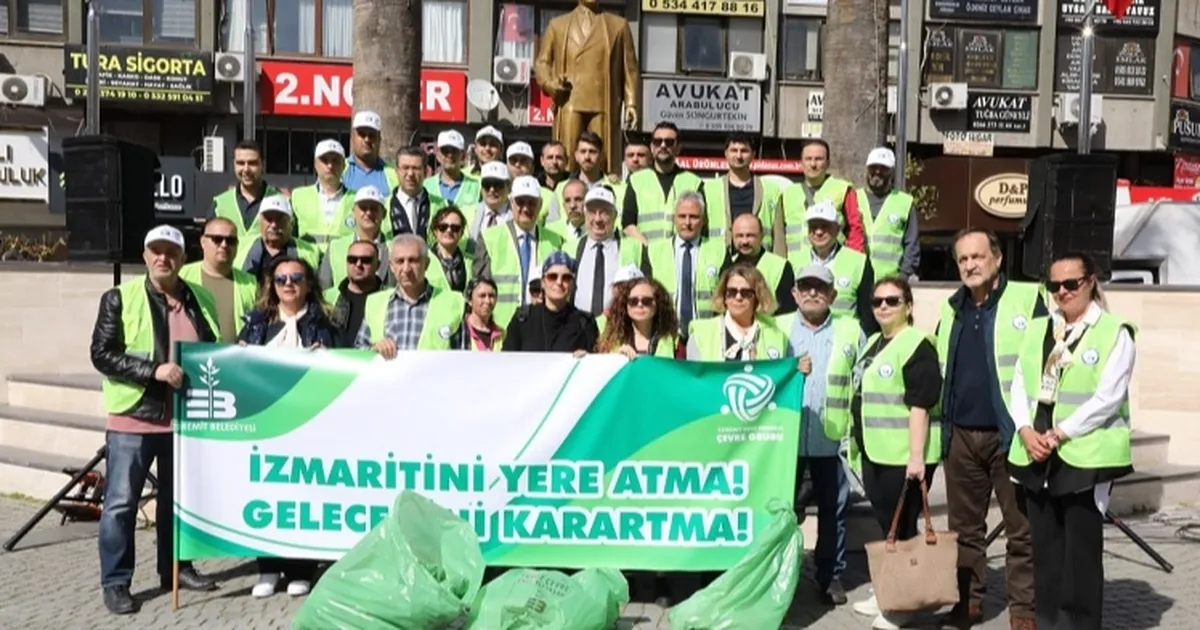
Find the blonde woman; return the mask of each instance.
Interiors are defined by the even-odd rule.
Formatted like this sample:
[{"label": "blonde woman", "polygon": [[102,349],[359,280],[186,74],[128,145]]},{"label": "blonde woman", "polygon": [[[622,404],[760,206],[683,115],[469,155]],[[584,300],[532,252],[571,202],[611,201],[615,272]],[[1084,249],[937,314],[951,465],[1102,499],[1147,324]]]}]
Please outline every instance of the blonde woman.
[{"label": "blonde woman", "polygon": [[687,350],[687,360],[710,361],[747,361],[777,359],[788,355],[789,341],[786,333],[778,328],[771,314],[775,308],[774,292],[767,285],[763,275],[753,266],[738,264],[726,270],[719,278],[713,299],[713,307],[718,316],[693,321],[689,327]]}]

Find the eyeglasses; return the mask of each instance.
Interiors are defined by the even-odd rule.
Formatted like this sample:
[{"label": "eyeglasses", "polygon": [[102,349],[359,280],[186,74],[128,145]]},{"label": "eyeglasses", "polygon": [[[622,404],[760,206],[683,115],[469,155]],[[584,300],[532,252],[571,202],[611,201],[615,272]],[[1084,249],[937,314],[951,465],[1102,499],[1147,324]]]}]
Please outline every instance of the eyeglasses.
[{"label": "eyeglasses", "polygon": [[675,145],[677,139],[673,138],[652,138],[652,144],[660,146],[670,147]]},{"label": "eyeglasses", "polygon": [[504,189],[506,184],[504,181],[498,180],[486,180],[481,183],[481,188],[485,190],[491,190]]},{"label": "eyeglasses", "polygon": [[891,295],[892,296],[878,297],[874,297],[871,301],[873,308],[879,308],[885,304],[890,307],[899,307],[904,301],[901,296]]},{"label": "eyeglasses", "polygon": [[1070,279],[1059,281],[1049,281],[1045,282],[1045,286],[1049,293],[1057,293],[1061,288],[1071,292],[1077,291],[1087,281],[1086,276],[1074,279]]},{"label": "eyeglasses", "polygon": [[628,303],[630,307],[644,307],[649,308],[655,306],[656,300],[653,296],[632,296],[628,298]]},{"label": "eyeglasses", "polygon": [[218,247],[224,245],[236,246],[238,243],[238,237],[230,235],[215,235],[205,234],[204,236],[207,238]]},{"label": "eyeglasses", "polygon": [[285,286],[289,284],[298,285],[305,281],[305,274],[302,272],[294,272],[289,274],[280,274],[274,276],[274,282],[276,286]]},{"label": "eyeglasses", "polygon": [[726,288],[724,296],[726,300],[742,299],[743,300],[751,300],[756,298],[756,291],[752,288]]},{"label": "eyeglasses", "polygon": [[563,273],[551,272],[544,275],[544,279],[547,281],[556,283],[561,281],[563,283],[569,283],[574,280],[574,275],[570,273]]},{"label": "eyeglasses", "polygon": [[369,255],[365,256],[347,255],[346,260],[347,264],[352,265],[369,265],[375,262],[375,258]]},{"label": "eyeglasses", "polygon": [[464,225],[456,223],[441,223],[436,226],[436,230],[440,232],[461,233]]}]

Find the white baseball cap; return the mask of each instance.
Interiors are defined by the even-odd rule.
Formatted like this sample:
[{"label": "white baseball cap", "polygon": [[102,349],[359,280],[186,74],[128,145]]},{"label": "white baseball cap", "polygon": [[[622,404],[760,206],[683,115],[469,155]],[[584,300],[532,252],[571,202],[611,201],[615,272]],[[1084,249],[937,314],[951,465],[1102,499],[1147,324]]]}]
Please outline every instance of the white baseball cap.
[{"label": "white baseball cap", "polygon": [[482,165],[480,169],[480,180],[499,180],[508,181],[510,178],[508,169],[506,165],[497,161],[492,161]]},{"label": "white baseball cap", "polygon": [[506,158],[510,159],[516,156],[523,156],[533,160],[534,156],[533,151],[529,144],[525,142],[520,141],[514,143],[508,147],[506,154]]},{"label": "white baseball cap", "polygon": [[592,205],[594,201],[606,204],[610,207],[615,208],[615,198],[612,192],[606,186],[594,186],[587,191],[584,201],[585,207]]},{"label": "white baseball cap", "polygon": [[641,270],[636,265],[628,265],[618,269],[614,276],[613,282],[616,283],[642,279],[645,277]]},{"label": "white baseball cap", "polygon": [[513,182],[510,194],[510,198],[529,197],[541,199],[541,187],[537,179],[527,175],[516,178]]},{"label": "white baseball cap", "polygon": [[273,195],[263,199],[260,203],[257,215],[261,215],[268,212],[278,212],[288,215],[289,217],[293,215],[293,210],[287,198],[281,195]]},{"label": "white baseball cap", "polygon": [[882,166],[889,169],[894,169],[896,165],[896,159],[895,155],[891,149],[884,147],[880,147],[872,150],[867,157],[866,166]]},{"label": "white baseball cap", "polygon": [[451,147],[461,151],[465,149],[465,141],[462,135],[457,130],[447,130],[439,133],[437,137],[437,146],[439,149],[445,147]]},{"label": "white baseball cap", "polygon": [[323,139],[316,146],[314,154],[314,158],[320,158],[329,154],[336,154],[344,159],[346,154],[343,145],[338,141],[334,139]]},{"label": "white baseball cap", "polygon": [[356,191],[353,204],[357,205],[363,202],[373,202],[384,206],[384,198],[380,191],[375,186],[366,186]]},{"label": "white baseball cap", "polygon": [[810,206],[805,212],[805,222],[820,221],[824,221],[834,223],[838,222],[837,210],[829,200],[824,200]]},{"label": "white baseball cap", "polygon": [[476,142],[485,137],[492,137],[502,144],[503,144],[503,136],[501,132],[493,126],[487,125],[476,132],[475,139]]},{"label": "white baseball cap", "polygon": [[144,240],[144,246],[147,247],[152,243],[159,242],[167,242],[173,244],[182,249],[185,249],[185,241],[182,232],[176,228],[168,225],[160,225],[148,231]]},{"label": "white baseball cap", "polygon": [[352,122],[352,129],[367,128],[377,131],[381,131],[381,119],[379,115],[372,111],[360,111],[355,113]]}]

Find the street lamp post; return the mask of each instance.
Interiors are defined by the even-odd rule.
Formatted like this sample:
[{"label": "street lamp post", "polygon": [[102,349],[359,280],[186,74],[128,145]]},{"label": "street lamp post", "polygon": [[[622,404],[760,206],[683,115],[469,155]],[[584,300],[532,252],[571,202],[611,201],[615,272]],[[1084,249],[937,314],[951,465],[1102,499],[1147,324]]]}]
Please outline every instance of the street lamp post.
[{"label": "street lamp post", "polygon": [[1093,26],[1097,0],[1088,0],[1081,30],[1082,40],[1082,58],[1079,97],[1079,115],[1077,143],[1077,152],[1082,155],[1090,153],[1092,136],[1091,111],[1092,107],[1091,99],[1093,92],[1094,44]]},{"label": "street lamp post", "polygon": [[253,140],[256,136],[256,90],[257,86],[256,55],[254,40],[254,0],[243,0],[245,29],[243,46],[244,52],[243,67],[244,73],[242,109],[243,117],[243,138]]},{"label": "street lamp post", "polygon": [[100,28],[97,4],[98,0],[89,0],[87,16],[87,92],[85,115],[85,127],[88,135],[96,135],[100,133],[100,91],[99,84],[100,62]]},{"label": "street lamp post", "polygon": [[[895,120],[896,154],[897,167],[894,174],[896,188],[904,191],[906,186],[907,146],[908,92],[909,88],[908,54],[909,0],[901,0],[900,35],[898,56],[897,95],[897,111]],[[886,106],[886,88],[883,107]]]}]

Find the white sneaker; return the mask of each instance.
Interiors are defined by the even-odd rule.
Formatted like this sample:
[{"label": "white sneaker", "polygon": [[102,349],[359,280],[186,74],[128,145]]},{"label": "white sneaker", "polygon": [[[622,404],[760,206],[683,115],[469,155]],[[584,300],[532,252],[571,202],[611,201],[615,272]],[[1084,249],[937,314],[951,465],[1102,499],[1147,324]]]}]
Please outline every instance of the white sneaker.
[{"label": "white sneaker", "polygon": [[853,609],[855,613],[865,616],[880,616],[881,612],[874,594],[872,594],[870,598],[853,604]]},{"label": "white sneaker", "polygon": [[912,615],[908,613],[882,613],[877,615],[872,624],[872,630],[898,630],[912,621]]},{"label": "white sneaker", "polygon": [[286,591],[289,596],[298,597],[306,595],[310,592],[311,586],[310,582],[306,580],[293,580],[288,583]]},{"label": "white sneaker", "polygon": [[276,591],[280,577],[277,573],[260,575],[258,583],[253,586],[251,590],[252,597],[259,598],[264,598],[273,595]]}]

